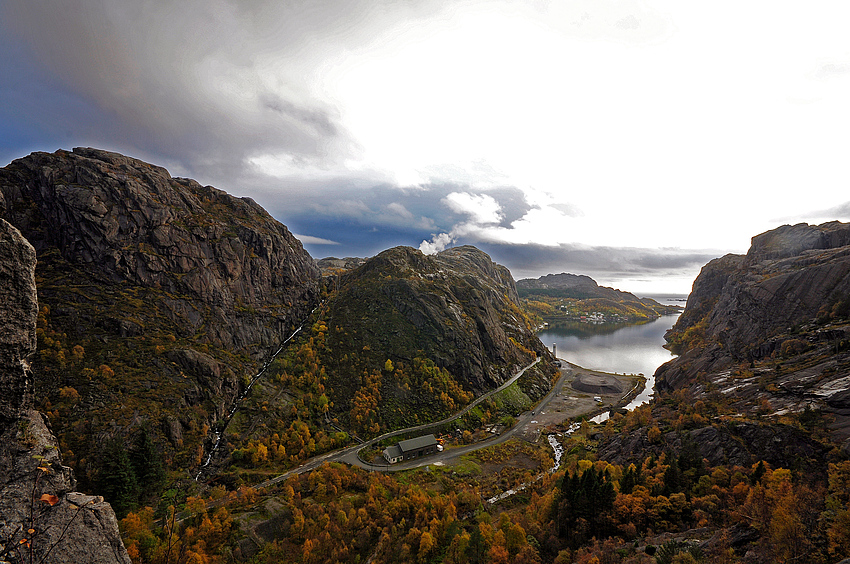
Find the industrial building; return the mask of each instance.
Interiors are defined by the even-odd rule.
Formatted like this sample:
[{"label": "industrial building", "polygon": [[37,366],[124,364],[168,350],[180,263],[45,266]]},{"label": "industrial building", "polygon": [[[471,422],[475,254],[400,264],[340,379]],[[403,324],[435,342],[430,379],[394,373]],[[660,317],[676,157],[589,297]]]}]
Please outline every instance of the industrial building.
[{"label": "industrial building", "polygon": [[430,434],[406,440],[400,441],[396,444],[386,448],[383,452],[384,458],[391,464],[414,459],[436,453],[438,450],[438,442],[433,434]]}]

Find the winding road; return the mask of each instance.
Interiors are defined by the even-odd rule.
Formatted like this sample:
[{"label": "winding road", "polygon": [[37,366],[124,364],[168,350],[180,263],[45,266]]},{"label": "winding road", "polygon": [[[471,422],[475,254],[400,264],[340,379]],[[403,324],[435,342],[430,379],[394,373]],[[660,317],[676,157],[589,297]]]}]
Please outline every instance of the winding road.
[{"label": "winding road", "polygon": [[423,458],[394,464],[373,464],[361,460],[358,455],[359,451],[365,448],[369,448],[380,441],[397,436],[436,427],[460,418],[480,403],[510,386],[528,370],[540,362],[539,358],[520,370],[510,379],[497,388],[480,396],[463,409],[449,417],[439,421],[390,432],[360,444],[314,457],[294,469],[256,485],[255,488],[265,488],[283,481],[292,476],[313,470],[325,462],[341,462],[372,471],[401,471],[429,465],[440,465],[476,450],[503,443],[526,429],[532,422],[534,414],[544,409],[552,399],[561,393],[565,380],[565,375],[570,374],[573,369],[568,363],[562,370],[558,379],[549,392],[537,405],[533,411],[528,411],[518,416],[514,426],[502,434],[474,444],[451,448]]}]

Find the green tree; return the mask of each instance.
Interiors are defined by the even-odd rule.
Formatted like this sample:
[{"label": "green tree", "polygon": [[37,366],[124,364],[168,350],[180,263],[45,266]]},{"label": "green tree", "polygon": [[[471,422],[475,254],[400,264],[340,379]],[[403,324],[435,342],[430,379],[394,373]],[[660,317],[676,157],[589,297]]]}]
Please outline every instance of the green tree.
[{"label": "green tree", "polygon": [[663,487],[661,493],[668,498],[672,493],[677,493],[682,491],[682,484],[683,480],[677,457],[671,453],[668,457],[668,466],[663,475]]},{"label": "green tree", "polygon": [[612,509],[617,495],[607,471],[596,472],[592,466],[580,473],[565,474],[559,485],[556,499],[558,535],[564,538],[569,532],[571,544],[578,546],[585,540],[593,536],[600,538],[606,533],[605,524],[608,514]]},{"label": "green tree", "polygon": [[147,426],[143,425],[136,433],[129,455],[131,465],[144,498],[158,498],[165,481],[165,470],[160,453]]},{"label": "green tree", "polygon": [[101,454],[96,481],[98,489],[112,506],[120,519],[135,507],[138,494],[138,482],[129,456],[122,439],[116,436],[111,438],[107,441]]}]

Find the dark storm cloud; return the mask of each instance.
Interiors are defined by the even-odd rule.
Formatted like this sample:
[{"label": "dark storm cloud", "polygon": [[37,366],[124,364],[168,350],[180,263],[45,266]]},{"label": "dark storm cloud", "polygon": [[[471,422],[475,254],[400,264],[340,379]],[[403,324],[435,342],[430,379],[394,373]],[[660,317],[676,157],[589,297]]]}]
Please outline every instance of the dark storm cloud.
[{"label": "dark storm cloud", "polygon": [[550,207],[554,208],[562,213],[566,216],[571,217],[580,217],[584,215],[582,210],[577,206],[569,204],[558,203],[554,204],[550,204]]},{"label": "dark storm cloud", "polygon": [[596,247],[565,245],[554,247],[538,245],[500,245],[482,242],[479,247],[490,255],[493,260],[508,267],[516,279],[540,276],[551,273],[567,272],[577,274],[584,274],[603,279],[613,279],[641,277],[678,276],[699,270],[702,265],[725,253],[682,249],[655,249]]},{"label": "dark storm cloud", "polygon": [[[280,198],[270,193],[256,200],[295,232],[344,244],[354,244],[358,253],[373,254],[394,244],[400,244],[418,247],[421,242],[436,233],[448,231],[468,217],[453,210],[443,202],[450,193],[487,194],[501,206],[505,225],[523,216],[531,208],[520,189],[513,187],[501,187],[484,191],[474,191],[468,185],[448,183],[432,184],[412,188],[382,184],[367,186],[360,183],[352,185],[352,179],[337,179],[330,181],[318,182],[306,186],[302,183],[290,189],[322,194],[322,198],[316,198],[293,205],[293,198]],[[310,254],[325,252],[323,247],[312,245]],[[326,251],[337,252],[334,248]],[[393,244],[391,237],[397,238]]]},{"label": "dark storm cloud", "polygon": [[2,156],[12,159],[35,149],[46,150],[89,144],[124,152],[181,169],[177,172],[233,183],[246,172],[246,158],[259,153],[287,153],[298,163],[321,167],[347,158],[358,148],[341,125],[336,107],[319,99],[308,81],[311,71],[331,54],[355,48],[371,38],[375,30],[398,19],[413,19],[429,15],[431,2],[293,2],[204,0],[138,0],[94,1],[8,0],[0,6],[0,71],[7,78],[0,90]]},{"label": "dark storm cloud", "polygon": [[771,219],[772,223],[777,224],[794,224],[804,222],[815,224],[831,221],[846,221],[850,220],[850,201],[827,208]]},{"label": "dark storm cloud", "polygon": [[850,201],[844,203],[829,209],[821,211],[816,213],[821,216],[830,217],[837,219],[846,219],[850,218]]}]

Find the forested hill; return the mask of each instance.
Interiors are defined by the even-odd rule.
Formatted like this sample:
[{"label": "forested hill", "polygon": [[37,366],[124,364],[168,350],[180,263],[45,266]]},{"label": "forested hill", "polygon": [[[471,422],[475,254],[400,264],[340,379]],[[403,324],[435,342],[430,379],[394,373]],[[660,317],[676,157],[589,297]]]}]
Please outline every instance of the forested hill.
[{"label": "forested hill", "polygon": [[419,351],[458,377],[468,389],[480,392],[497,386],[536,356],[546,356],[547,350],[534,335],[529,321],[518,307],[518,299],[509,270],[492,262],[489,256],[473,246],[454,247],[430,257],[411,247],[397,247],[383,252],[342,278],[339,289],[330,303],[327,319],[344,323],[350,328],[348,336],[331,337],[329,344],[334,347],[369,348],[395,361],[409,362]]},{"label": "forested hill", "polygon": [[[529,405],[549,390],[555,372],[552,355],[535,335],[533,324],[520,308],[511,276],[505,268],[492,262],[489,256],[474,247],[458,247],[430,256],[410,247],[395,247],[366,260],[345,274],[326,277],[328,299],[319,308],[307,333],[270,367],[270,376],[252,393],[253,423],[261,422],[298,449],[291,453],[297,460],[311,453],[293,441],[292,414],[307,424],[300,434],[313,437],[317,445],[327,437],[326,416],[342,429],[366,437],[443,418],[471,402],[480,393],[495,388],[538,357],[545,359],[522,379],[520,394]],[[263,439],[258,434],[246,435],[249,444]],[[288,396],[299,398],[293,403],[273,399]]]}]

